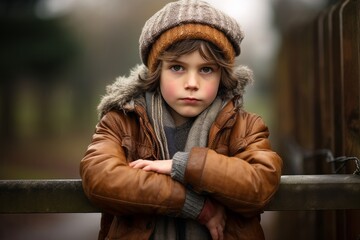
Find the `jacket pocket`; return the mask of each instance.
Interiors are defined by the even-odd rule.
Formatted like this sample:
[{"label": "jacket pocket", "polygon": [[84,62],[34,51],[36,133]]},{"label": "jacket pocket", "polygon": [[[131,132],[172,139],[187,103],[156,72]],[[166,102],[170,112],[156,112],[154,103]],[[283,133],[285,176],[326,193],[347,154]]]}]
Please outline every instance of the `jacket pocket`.
[{"label": "jacket pocket", "polygon": [[239,138],[235,140],[237,141],[232,141],[229,146],[229,152],[230,156],[236,155],[238,153],[243,151],[248,145],[247,141],[243,138],[239,139]]},{"label": "jacket pocket", "polygon": [[119,237],[117,233],[118,225],[119,225],[118,223],[118,219],[116,216],[114,217],[109,230],[108,234],[105,239],[107,240],[116,239],[120,239],[120,235]]},{"label": "jacket pocket", "polygon": [[145,216],[138,217],[128,216],[127,217],[123,216],[115,216],[111,224],[106,240],[131,240],[148,239],[153,231],[154,225],[151,219]]},{"label": "jacket pocket", "polygon": [[229,147],[227,145],[223,144],[218,144],[218,147],[217,145],[215,149],[214,149],[218,154],[229,155]]},{"label": "jacket pocket", "polygon": [[134,140],[132,137],[128,136],[127,137],[123,137],[122,142],[122,147],[125,149],[127,157],[126,155],[126,157],[128,161],[132,161],[140,159],[151,159],[152,157],[152,147]]},{"label": "jacket pocket", "polygon": [[227,212],[227,221],[226,223],[224,239],[239,240],[247,240],[249,239],[264,240],[265,238],[263,230],[260,224],[260,216],[256,216],[248,218],[242,216],[234,213],[232,212]]},{"label": "jacket pocket", "polygon": [[115,216],[111,224],[108,234],[106,238],[108,240],[129,239],[133,239],[137,237],[135,234],[135,236],[129,233],[133,232],[131,231],[134,227],[132,223],[133,219],[120,217]]}]

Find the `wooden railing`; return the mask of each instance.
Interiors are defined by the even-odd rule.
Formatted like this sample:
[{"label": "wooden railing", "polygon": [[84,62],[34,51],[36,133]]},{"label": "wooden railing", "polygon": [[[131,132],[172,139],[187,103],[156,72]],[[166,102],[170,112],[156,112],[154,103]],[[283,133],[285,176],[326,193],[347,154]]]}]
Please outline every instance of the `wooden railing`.
[{"label": "wooden railing", "polygon": [[[314,210],[329,210],[360,209],[360,176],[347,174],[338,174],[336,175],[287,175],[281,177],[281,183],[279,189],[272,200],[267,207],[266,211]],[[89,213],[100,212],[100,210],[89,202],[82,189],[81,180],[77,179],[63,179],[59,180],[0,180],[0,213]]]}]

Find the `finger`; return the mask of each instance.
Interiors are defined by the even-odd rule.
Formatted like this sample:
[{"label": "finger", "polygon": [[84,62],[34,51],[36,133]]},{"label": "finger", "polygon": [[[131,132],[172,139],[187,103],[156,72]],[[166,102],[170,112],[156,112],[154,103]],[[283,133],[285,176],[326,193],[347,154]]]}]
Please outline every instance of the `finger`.
[{"label": "finger", "polygon": [[221,223],[222,228],[225,229],[226,221],[224,218]]},{"label": "finger", "polygon": [[218,238],[219,240],[223,240],[224,238],[223,229],[220,225],[217,229],[218,234]]},{"label": "finger", "polygon": [[129,165],[129,166],[134,168],[138,168],[141,163],[141,161],[137,160],[138,161],[131,162]]},{"label": "finger", "polygon": [[147,165],[141,169],[144,169],[142,170],[148,171],[152,171],[153,169],[151,165]]},{"label": "finger", "polygon": [[142,161],[144,161],[142,159],[138,159],[138,160],[133,161],[129,163],[130,168],[131,167],[137,164]]},{"label": "finger", "polygon": [[218,232],[217,228],[216,227],[211,229],[210,228],[210,233],[212,237],[213,240],[218,240],[219,239]]},{"label": "finger", "polygon": [[131,168],[142,169],[148,165],[148,163],[146,161],[142,160],[143,161],[139,161],[130,167],[133,167]]}]

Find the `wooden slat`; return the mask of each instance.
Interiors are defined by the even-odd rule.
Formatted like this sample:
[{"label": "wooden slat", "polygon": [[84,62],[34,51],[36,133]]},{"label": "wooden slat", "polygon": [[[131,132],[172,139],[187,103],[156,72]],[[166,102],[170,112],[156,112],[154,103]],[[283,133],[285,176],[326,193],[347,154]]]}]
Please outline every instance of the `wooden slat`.
[{"label": "wooden slat", "polygon": [[[287,175],[281,177],[281,183],[278,191],[266,209],[268,211],[309,210],[348,209],[360,209],[360,177],[355,175]],[[0,180],[0,213],[83,213],[100,212],[100,210],[89,202],[82,189],[81,180],[77,179],[71,180]]]}]

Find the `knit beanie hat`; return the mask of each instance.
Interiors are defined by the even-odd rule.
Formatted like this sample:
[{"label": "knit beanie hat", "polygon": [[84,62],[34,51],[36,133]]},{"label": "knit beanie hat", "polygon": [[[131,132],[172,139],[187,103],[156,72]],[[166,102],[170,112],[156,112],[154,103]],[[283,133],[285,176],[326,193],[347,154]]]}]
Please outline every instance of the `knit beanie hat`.
[{"label": "knit beanie hat", "polygon": [[158,58],[162,52],[166,50],[171,45],[176,42],[187,39],[201,39],[215,44],[223,53],[225,57],[230,63],[234,62],[236,56],[240,55],[240,44],[244,36],[236,20],[217,9],[213,7],[208,3],[200,0],[181,0],[169,3],[156,13],[145,23],[139,41],[139,49],[142,62],[147,66],[150,72],[155,71],[158,63]]}]

